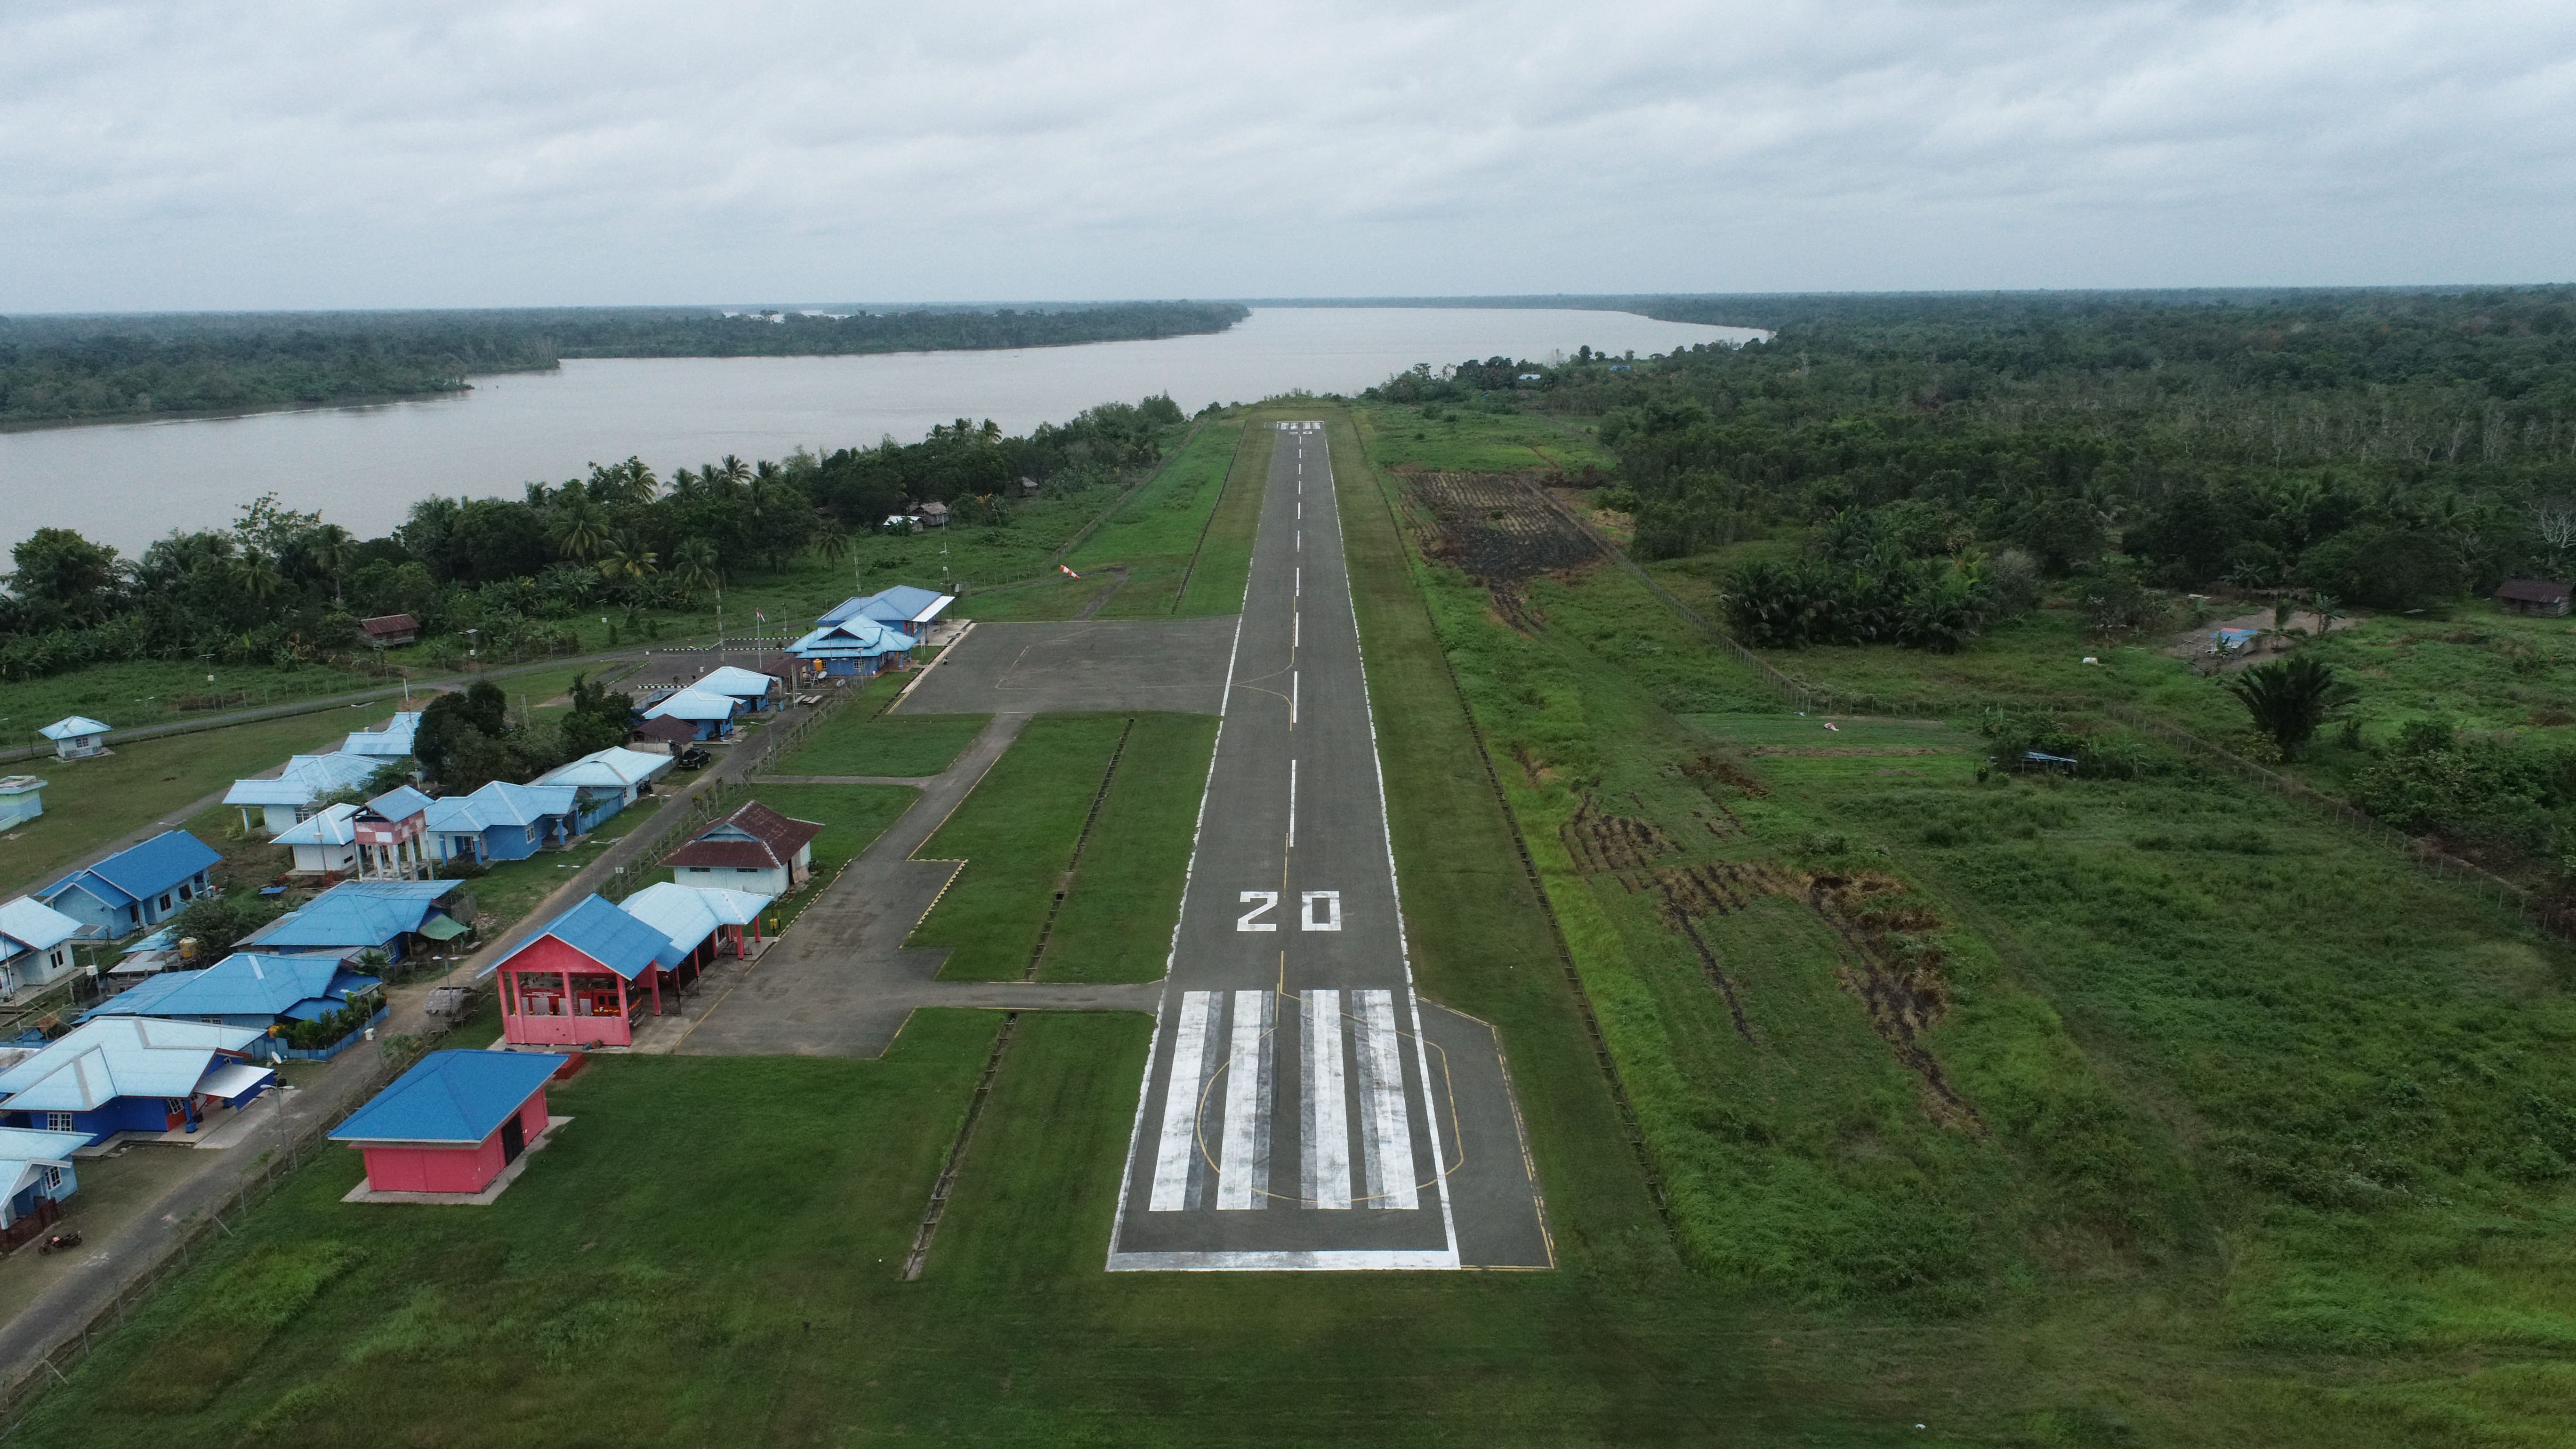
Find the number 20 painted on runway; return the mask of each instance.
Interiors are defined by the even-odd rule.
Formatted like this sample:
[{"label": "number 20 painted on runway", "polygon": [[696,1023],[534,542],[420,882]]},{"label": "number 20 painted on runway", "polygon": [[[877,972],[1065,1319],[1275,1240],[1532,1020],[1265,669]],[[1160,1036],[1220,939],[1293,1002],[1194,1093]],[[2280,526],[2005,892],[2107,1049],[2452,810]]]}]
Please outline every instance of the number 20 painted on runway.
[{"label": "number 20 painted on runway", "polygon": [[[1337,931],[1343,929],[1339,891],[1308,891],[1301,893],[1300,931]],[[1281,893],[1277,891],[1247,890],[1239,893],[1239,902],[1252,907],[1238,918],[1237,930],[1248,933],[1274,932],[1279,929],[1278,924],[1259,919],[1278,906]]]}]

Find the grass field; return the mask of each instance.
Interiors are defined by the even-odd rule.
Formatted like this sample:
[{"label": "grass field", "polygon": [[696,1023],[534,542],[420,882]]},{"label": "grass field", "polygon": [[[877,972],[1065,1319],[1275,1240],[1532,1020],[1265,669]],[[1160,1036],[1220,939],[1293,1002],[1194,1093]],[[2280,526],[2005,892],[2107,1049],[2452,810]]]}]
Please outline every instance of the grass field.
[{"label": "grass field", "polygon": [[900,687],[889,682],[873,686],[868,695],[850,702],[831,720],[772,768],[775,774],[922,777],[942,773],[990,722],[990,715],[876,715],[877,696]]},{"label": "grass field", "polygon": [[268,666],[211,666],[199,661],[136,660],[96,665],[59,675],[0,683],[0,746],[45,745],[34,731],[69,715],[80,714],[120,727],[167,723],[183,717],[174,704],[184,696],[248,696],[227,708],[247,708],[312,696],[351,692],[381,686],[382,681],[357,673],[317,667],[282,670]]},{"label": "grass field", "polygon": [[1589,420],[1565,421],[1524,413],[1494,414],[1442,404],[1428,409],[1376,403],[1351,410],[1367,430],[1371,458],[1381,467],[1415,466],[1444,470],[1498,472],[1548,471],[1573,474],[1586,467],[1614,470],[1617,461],[1592,435]]},{"label": "grass field", "polygon": [[243,778],[282,764],[290,754],[330,749],[350,730],[382,724],[391,714],[383,705],[339,709],[118,746],[109,756],[73,762],[39,761],[1,767],[9,773],[32,773],[50,782],[43,796],[46,813],[0,838],[0,900],[40,884],[69,863],[117,839],[158,822],[184,823],[186,806]]},{"label": "grass field", "polygon": [[1056,892],[1062,889],[1082,825],[1101,789],[1129,719],[1105,714],[1039,715],[918,852],[916,858],[968,862],[907,944],[952,950],[940,973],[947,980],[1019,980],[1029,967]]},{"label": "grass field", "polygon": [[[2143,780],[1980,783],[1981,740],[1947,722],[1824,721],[1770,713],[1751,678],[1615,569],[1530,588],[1544,630],[1525,636],[1500,625],[1485,592],[1444,569],[1421,573],[1450,655],[1482,721],[1670,1190],[1680,1240],[1707,1282],[1774,1294],[1839,1323],[1925,1336],[1911,1358],[1966,1394],[1950,1426],[2016,1442],[2553,1442],[2559,1427],[2537,1405],[2576,1386],[2558,1353],[2576,1327],[2564,1157],[2576,1144],[2576,1072],[2551,1045],[2576,1033],[2564,949],[2305,809],[2154,753]],[[1849,650],[1891,697],[1921,699],[1970,688],[1956,658]]]},{"label": "grass field", "polygon": [[1153,981],[1163,976],[1218,725],[1215,717],[1177,714],[1140,714],[1059,910],[1039,972],[1040,981]]}]

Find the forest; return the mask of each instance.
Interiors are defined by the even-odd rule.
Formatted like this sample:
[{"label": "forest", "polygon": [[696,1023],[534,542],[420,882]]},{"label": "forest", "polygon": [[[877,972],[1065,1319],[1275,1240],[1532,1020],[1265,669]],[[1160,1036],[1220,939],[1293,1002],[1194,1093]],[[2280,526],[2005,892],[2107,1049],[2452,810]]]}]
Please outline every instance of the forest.
[{"label": "forest", "polygon": [[992,350],[1223,332],[1249,314],[1233,303],[1139,302],[1057,307],[762,310],[606,308],[461,311],[0,317],[0,427],[360,401],[463,390],[471,375],[553,368],[563,358],[833,355],[939,350]]},{"label": "forest", "polygon": [[808,551],[837,558],[856,534],[889,526],[913,503],[949,503],[956,528],[1008,528],[1026,478],[1044,495],[1086,488],[1158,461],[1165,431],[1185,420],[1168,396],[1104,405],[1019,437],[962,418],[921,440],[753,462],[730,456],[662,477],[635,457],[556,484],[527,484],[519,498],[424,498],[389,536],[363,540],[317,514],[284,509],[270,496],[247,502],[233,527],[170,534],[131,559],[65,528],[41,528],[15,547],[0,610],[0,679],[26,679],[113,660],[193,658],[284,666],[363,655],[359,619],[408,612],[428,635],[475,630],[484,649],[563,653],[574,612],[622,611],[631,628],[646,609],[675,607],[722,587],[730,575],[776,569]]}]

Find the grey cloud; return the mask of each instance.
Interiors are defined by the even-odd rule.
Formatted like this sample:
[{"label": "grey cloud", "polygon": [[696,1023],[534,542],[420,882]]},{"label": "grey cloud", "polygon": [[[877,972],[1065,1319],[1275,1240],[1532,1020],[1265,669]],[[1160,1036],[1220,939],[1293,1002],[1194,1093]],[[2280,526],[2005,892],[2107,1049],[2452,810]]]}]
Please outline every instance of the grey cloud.
[{"label": "grey cloud", "polygon": [[2552,4],[1850,3],[1212,7],[1159,4],[922,6],[422,3],[399,10],[248,0],[233,5],[73,4],[0,15],[0,308],[276,306],[821,299],[2542,279],[2566,276],[2576,225],[2576,13]]}]

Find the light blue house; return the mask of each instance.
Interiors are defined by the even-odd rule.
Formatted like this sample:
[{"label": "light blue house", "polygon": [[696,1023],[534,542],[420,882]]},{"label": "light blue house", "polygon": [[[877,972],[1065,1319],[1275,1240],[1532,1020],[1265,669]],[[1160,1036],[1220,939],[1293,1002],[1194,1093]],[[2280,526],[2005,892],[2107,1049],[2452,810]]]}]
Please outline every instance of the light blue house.
[{"label": "light blue house", "polygon": [[644,720],[675,719],[691,724],[699,740],[719,740],[729,731],[733,717],[742,710],[742,702],[731,695],[691,687],[681,689],[641,712]]},{"label": "light blue house", "polygon": [[0,904],[0,996],[23,989],[48,985],[70,974],[74,966],[72,944],[83,930],[80,922],[29,897],[20,897]]},{"label": "light blue house", "polygon": [[326,755],[292,755],[276,779],[238,779],[224,797],[224,803],[242,809],[245,829],[261,828],[274,838],[318,812],[324,799],[363,787],[388,760],[378,757],[337,752]]},{"label": "light blue house", "polygon": [[120,939],[157,924],[209,889],[209,870],[222,856],[184,830],[172,830],[115,855],[37,892],[36,900],[111,939]]},{"label": "light blue house", "polygon": [[744,711],[755,713],[767,711],[776,705],[780,681],[773,676],[737,666],[720,666],[692,683],[691,688],[732,697],[739,701]]},{"label": "light blue house", "polygon": [[0,1074],[0,1125],[79,1134],[93,1145],[124,1131],[154,1133],[197,1128],[213,1110],[244,1108],[276,1082],[274,1070],[247,1061],[248,1051],[265,1033],[251,1028],[128,1016],[86,1022]]},{"label": "light blue house", "polygon": [[805,664],[813,673],[836,677],[872,677],[888,670],[905,668],[920,640],[898,627],[863,618],[852,618],[834,622],[827,622],[785,647],[783,652]]},{"label": "light blue house", "polygon": [[569,785],[576,789],[575,834],[587,833],[650,791],[651,782],[671,772],[677,765],[674,756],[612,747],[582,757],[541,775],[532,783],[539,786]]},{"label": "light blue house", "polygon": [[71,1153],[89,1142],[81,1133],[22,1128],[0,1128],[0,1194],[0,1231],[31,1219],[39,1224],[52,1221],[60,1215],[46,1206],[73,1195],[78,1185]]},{"label": "light blue house", "polygon": [[12,829],[24,822],[43,815],[42,790],[47,786],[47,781],[31,775],[0,776],[0,830]]},{"label": "light blue house", "polygon": [[380,763],[411,756],[417,729],[423,714],[417,711],[397,712],[381,729],[351,732],[346,738],[339,753],[370,758]]},{"label": "light blue house", "polygon": [[87,717],[71,716],[39,729],[38,734],[56,745],[58,757],[67,760],[86,758],[107,752],[104,740],[110,728],[107,724]]},{"label": "light blue house", "polygon": [[916,586],[898,585],[872,595],[853,597],[819,617],[819,624],[830,625],[857,619],[865,619],[903,631],[917,642],[926,636],[931,624],[956,598]]},{"label": "light blue house", "polygon": [[431,944],[449,941],[468,933],[474,907],[466,881],[390,881],[343,882],[251,934],[240,945],[264,955],[341,955],[369,950],[381,951],[392,964]]},{"label": "light blue house", "polygon": [[346,1009],[354,999],[382,989],[381,979],[351,970],[341,958],[324,955],[275,955],[237,951],[203,970],[165,972],[149,978],[84,1014],[83,1021],[117,1017],[145,1017],[252,1028],[264,1033],[278,1025],[318,1020]]},{"label": "light blue house", "polygon": [[477,863],[526,858],[540,850],[569,844],[576,832],[573,823],[577,807],[577,789],[570,785],[525,785],[495,780],[466,796],[434,799],[425,812],[425,833],[436,861],[460,860]]}]

